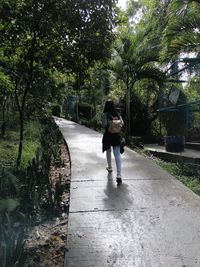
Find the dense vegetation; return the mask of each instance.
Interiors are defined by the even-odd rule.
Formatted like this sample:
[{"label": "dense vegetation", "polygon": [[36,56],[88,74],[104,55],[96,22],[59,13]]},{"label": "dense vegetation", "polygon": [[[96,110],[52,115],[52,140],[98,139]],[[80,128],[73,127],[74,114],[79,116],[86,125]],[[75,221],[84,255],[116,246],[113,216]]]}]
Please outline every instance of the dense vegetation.
[{"label": "dense vegetation", "polygon": [[[154,137],[158,138],[166,134],[181,134],[193,138],[198,131],[198,125],[199,116],[196,112],[191,114],[190,122],[188,128],[184,128],[184,110],[178,115],[174,112],[166,112],[159,115],[157,111],[159,107],[163,107],[166,105],[172,105],[169,99],[170,93],[175,89],[181,92],[177,104],[182,104],[198,100],[199,98],[198,86],[199,82],[198,77],[199,73],[198,68],[199,64],[198,49],[198,31],[199,27],[196,20],[191,22],[190,27],[188,21],[198,15],[199,5],[198,1],[144,1],[146,0],[136,1],[128,1],[127,10],[118,12],[118,24],[112,48],[111,59],[105,63],[97,63],[86,71],[82,84],[77,91],[75,78],[73,76],[68,84],[72,98],[68,98],[67,103],[67,115],[80,122],[91,124],[95,129],[98,125],[102,104],[106,98],[110,98],[120,102],[123,116],[126,123],[126,136],[128,142],[129,136],[134,135],[153,138]],[[192,31],[196,39],[189,38]],[[182,121],[182,125],[176,126],[178,121]]]},{"label": "dense vegetation", "polygon": [[1,162],[0,171],[1,185],[0,189],[1,195],[0,203],[1,221],[0,233],[1,237],[0,244],[0,261],[3,266],[23,266],[24,259],[23,246],[26,228],[30,224],[36,223],[37,211],[41,206],[48,211],[54,205],[55,197],[51,191],[48,181],[50,160],[53,156],[57,164],[60,164],[58,143],[59,133],[49,118],[53,113],[57,113],[70,92],[70,84],[77,92],[81,86],[88,68],[93,66],[96,61],[103,62],[109,58],[111,45],[114,38],[113,29],[116,20],[115,1],[104,0],[71,1],[53,0],[49,1],[37,0],[24,1],[2,0],[0,7],[0,96]]},{"label": "dense vegetation", "polygon": [[[200,81],[199,76],[200,12],[200,3],[196,0],[150,0],[127,0],[127,10],[120,10],[117,6],[117,0],[30,0],[26,1],[18,0],[2,0],[0,7],[0,166],[0,211],[1,215],[0,228],[0,261],[5,267],[16,266],[23,266],[24,256],[22,249],[26,227],[34,220],[35,207],[45,191],[49,192],[47,197],[48,207],[52,205],[52,198],[48,183],[49,160],[52,156],[60,165],[59,150],[55,144],[59,137],[58,130],[54,127],[50,118],[54,115],[63,116],[99,130],[102,107],[105,99],[112,99],[120,103],[122,114],[125,120],[127,141],[133,136],[139,136],[151,140],[158,139],[167,132],[180,133],[192,138],[199,137],[199,113],[193,113],[188,128],[181,127],[172,129],[171,120],[176,127],[182,117],[173,114],[165,113],[165,121],[157,111],[163,101],[168,99],[170,92],[175,88],[182,92],[178,104],[199,100],[199,89]],[[26,198],[26,205],[22,204]]]}]

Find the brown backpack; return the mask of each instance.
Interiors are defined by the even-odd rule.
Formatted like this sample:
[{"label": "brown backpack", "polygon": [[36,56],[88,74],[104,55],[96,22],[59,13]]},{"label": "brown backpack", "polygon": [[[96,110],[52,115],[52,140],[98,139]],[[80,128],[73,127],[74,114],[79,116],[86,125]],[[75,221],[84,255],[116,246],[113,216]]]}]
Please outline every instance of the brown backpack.
[{"label": "brown backpack", "polygon": [[109,124],[108,131],[111,133],[120,133],[123,125],[123,121],[122,120],[117,118],[112,118],[114,119],[110,121]]}]

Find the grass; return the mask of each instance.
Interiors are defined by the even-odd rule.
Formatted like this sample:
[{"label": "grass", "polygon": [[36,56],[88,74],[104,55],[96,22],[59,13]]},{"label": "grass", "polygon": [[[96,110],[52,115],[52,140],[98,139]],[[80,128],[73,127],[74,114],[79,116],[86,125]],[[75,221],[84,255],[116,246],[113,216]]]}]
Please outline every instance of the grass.
[{"label": "grass", "polygon": [[[6,131],[5,137],[2,139],[0,139],[0,167],[10,167],[14,165],[16,161],[18,149],[19,135],[19,131],[16,126],[15,129],[9,129],[9,127]],[[24,136],[23,149],[22,155],[21,166],[22,168],[26,168],[28,164],[28,161],[32,159],[35,155],[36,148],[40,146],[39,138],[40,140],[40,134],[41,128],[40,124],[36,121],[30,121],[25,124]]]},{"label": "grass", "polygon": [[24,139],[23,150],[22,155],[21,168],[25,168],[28,166],[28,162],[32,160],[35,155],[36,148],[37,149],[40,145],[40,143],[39,138],[40,140],[41,125],[36,121],[31,121],[26,124],[24,134]]},{"label": "grass", "polygon": [[189,188],[195,193],[200,196],[200,165],[190,164],[183,164],[166,162],[149,154],[147,151],[139,149],[134,149],[139,153],[149,157],[154,160],[157,164],[169,173],[175,177],[185,185]]},{"label": "grass", "polygon": [[[38,121],[26,121],[24,129],[24,135],[22,157],[21,161],[20,172],[14,172],[13,167],[16,163],[19,141],[19,125],[16,120],[13,124],[7,124],[7,126],[4,138],[0,138],[0,177],[1,181],[0,196],[0,230],[1,234],[0,251],[0,262],[5,266],[24,266],[24,262],[26,258],[26,253],[24,250],[26,235],[28,229],[27,227],[30,223],[30,218],[32,218],[32,214],[33,206],[36,201],[37,195],[35,190],[36,186],[30,186],[28,185],[35,182],[34,170],[28,174],[27,169],[28,163],[35,156],[35,152],[40,145],[40,135],[41,127]],[[20,226],[15,227],[15,222],[19,223]],[[6,170],[1,170],[1,167],[5,167]],[[34,202],[32,199],[34,197]]]},{"label": "grass", "polygon": [[175,177],[185,185],[189,188],[195,193],[200,196],[200,166],[199,166],[192,164],[183,164],[181,165],[177,163],[169,163],[164,161],[157,158],[156,159],[157,164],[167,171]]},{"label": "grass", "polygon": [[200,179],[198,178],[190,178],[186,176],[181,176],[177,177],[180,181],[188,187],[195,193],[200,196]]},{"label": "grass", "polygon": [[4,139],[0,139],[0,167],[9,166],[13,166],[16,160],[17,155],[18,143],[19,136],[17,132],[12,130],[8,130]]}]

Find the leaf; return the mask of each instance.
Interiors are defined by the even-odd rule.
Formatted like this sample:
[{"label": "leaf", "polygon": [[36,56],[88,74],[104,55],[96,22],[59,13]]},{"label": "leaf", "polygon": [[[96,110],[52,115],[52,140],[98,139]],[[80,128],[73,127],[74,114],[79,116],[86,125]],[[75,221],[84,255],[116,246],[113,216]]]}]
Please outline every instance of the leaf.
[{"label": "leaf", "polygon": [[0,211],[4,211],[11,212],[16,209],[19,205],[19,203],[18,199],[11,198],[7,198],[5,199],[1,199],[0,202]]},{"label": "leaf", "polygon": [[20,183],[18,178],[10,171],[5,169],[3,173],[2,172],[4,183],[10,186],[12,186],[17,190],[19,190],[20,186]]}]

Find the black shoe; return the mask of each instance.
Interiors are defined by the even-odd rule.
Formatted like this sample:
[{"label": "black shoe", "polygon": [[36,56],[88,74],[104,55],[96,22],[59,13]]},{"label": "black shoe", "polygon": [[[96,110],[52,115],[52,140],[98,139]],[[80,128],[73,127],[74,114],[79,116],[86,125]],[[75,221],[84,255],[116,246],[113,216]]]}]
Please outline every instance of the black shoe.
[{"label": "black shoe", "polygon": [[111,173],[113,171],[112,168],[113,167],[107,167],[106,170],[107,168],[108,173]]},{"label": "black shoe", "polygon": [[117,184],[120,185],[122,183],[122,179],[120,175],[118,175],[116,179]]}]

